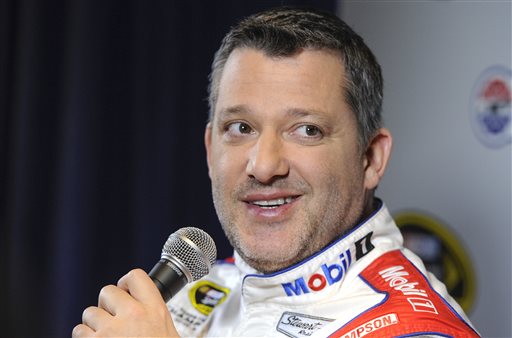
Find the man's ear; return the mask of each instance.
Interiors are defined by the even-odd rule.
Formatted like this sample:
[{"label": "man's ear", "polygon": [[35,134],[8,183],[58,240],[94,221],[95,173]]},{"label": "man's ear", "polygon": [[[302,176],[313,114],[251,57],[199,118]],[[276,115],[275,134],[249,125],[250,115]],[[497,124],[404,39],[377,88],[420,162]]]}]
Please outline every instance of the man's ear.
[{"label": "man's ear", "polygon": [[389,159],[391,154],[392,146],[392,136],[389,130],[385,128],[380,128],[370,142],[364,156],[364,168],[365,172],[364,183],[366,189],[371,190],[376,188],[384,174]]},{"label": "man's ear", "polygon": [[204,137],[204,141],[205,145],[207,158],[208,172],[210,178],[212,177],[211,172],[211,155],[212,149],[211,151],[212,137],[212,126],[210,121],[206,126],[205,131]]}]

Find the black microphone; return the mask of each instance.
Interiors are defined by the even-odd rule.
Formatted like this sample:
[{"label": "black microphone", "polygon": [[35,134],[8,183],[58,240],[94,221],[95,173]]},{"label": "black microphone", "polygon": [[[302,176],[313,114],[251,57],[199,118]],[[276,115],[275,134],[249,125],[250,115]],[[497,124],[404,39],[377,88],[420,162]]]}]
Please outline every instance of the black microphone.
[{"label": "black microphone", "polygon": [[217,253],[216,247],[214,241],[207,233],[200,229],[192,227],[186,227],[178,230],[170,235],[163,247],[160,260],[149,273],[149,275],[159,290],[165,302],[167,302],[188,283],[199,279],[208,274],[216,259]]}]

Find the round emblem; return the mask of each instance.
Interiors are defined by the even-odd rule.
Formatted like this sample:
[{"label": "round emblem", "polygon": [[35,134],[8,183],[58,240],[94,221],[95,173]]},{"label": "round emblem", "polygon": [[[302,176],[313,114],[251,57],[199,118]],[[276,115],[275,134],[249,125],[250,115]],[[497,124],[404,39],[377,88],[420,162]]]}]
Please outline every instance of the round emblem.
[{"label": "round emblem", "polygon": [[512,73],[511,69],[501,66],[492,66],[483,71],[476,82],[471,95],[470,104],[470,109],[472,129],[479,140],[488,147],[497,148],[511,143],[512,139],[511,119]]},{"label": "round emblem", "polygon": [[189,291],[189,297],[194,308],[204,315],[209,315],[217,305],[220,305],[226,299],[230,292],[230,289],[220,286],[208,280],[201,280],[196,282],[193,286]]},{"label": "round emblem", "polygon": [[433,217],[415,212],[405,212],[393,216],[404,237],[404,246],[419,256],[423,261],[428,270],[432,273],[445,284],[450,294],[461,306],[465,312],[469,312],[473,305],[475,297],[475,276],[472,264],[462,244],[455,234],[449,230],[449,228]]}]

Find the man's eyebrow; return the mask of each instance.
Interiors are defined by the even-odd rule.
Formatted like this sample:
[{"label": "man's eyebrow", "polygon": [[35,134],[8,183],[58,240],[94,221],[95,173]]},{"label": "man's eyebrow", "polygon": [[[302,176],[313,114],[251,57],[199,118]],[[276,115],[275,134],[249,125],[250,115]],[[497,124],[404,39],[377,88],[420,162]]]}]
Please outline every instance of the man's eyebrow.
[{"label": "man's eyebrow", "polygon": [[320,112],[316,110],[303,109],[297,108],[291,108],[286,110],[286,115],[290,117],[299,118],[314,115],[320,115]]},{"label": "man's eyebrow", "polygon": [[232,106],[219,110],[218,114],[224,116],[224,117],[236,114],[245,114],[250,112],[250,109],[245,105],[234,105],[236,106]]},{"label": "man's eyebrow", "polygon": [[286,114],[288,117],[298,119],[308,117],[312,117],[319,120],[319,121],[323,121],[328,122],[326,115],[328,115],[324,112],[320,110],[316,109],[309,109],[295,108],[291,108],[286,111]]},{"label": "man's eyebrow", "polygon": [[[294,119],[298,119],[308,117],[312,117],[316,118],[320,120],[326,120],[325,113],[318,109],[307,109],[294,107],[286,109],[285,113],[288,118]],[[225,119],[232,115],[245,115],[254,113],[247,105],[241,104],[220,109],[217,113],[220,118]]]}]

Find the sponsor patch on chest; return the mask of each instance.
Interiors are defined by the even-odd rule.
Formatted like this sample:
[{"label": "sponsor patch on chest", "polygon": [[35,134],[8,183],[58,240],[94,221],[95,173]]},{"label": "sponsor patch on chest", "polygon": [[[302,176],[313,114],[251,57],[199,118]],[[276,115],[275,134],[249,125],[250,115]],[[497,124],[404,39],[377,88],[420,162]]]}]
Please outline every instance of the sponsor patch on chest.
[{"label": "sponsor patch on chest", "polygon": [[205,315],[209,315],[213,310],[217,306],[224,302],[229,294],[230,293],[230,289],[220,286],[210,281],[206,280],[203,280],[198,282],[190,289],[189,293],[189,297],[192,305],[196,310]]},{"label": "sponsor patch on chest", "polygon": [[319,269],[315,272],[309,275],[302,276],[290,282],[282,283],[283,290],[287,297],[291,297],[300,296],[304,294],[321,291],[325,288],[334,284],[342,282],[349,268],[352,264],[354,256],[356,261],[365,256],[375,248],[371,240],[373,232],[369,232],[364,236],[355,241],[352,249],[347,249],[341,252],[332,259],[320,265]]},{"label": "sponsor patch on chest", "polygon": [[333,321],[333,319],[326,318],[307,315],[298,313],[290,312],[284,312],[281,317],[276,327],[277,331],[282,333],[290,337],[296,338],[303,337],[309,337],[315,332],[320,329],[328,323]]},{"label": "sponsor patch on chest", "polygon": [[381,329],[388,326],[394,325],[399,323],[398,316],[394,313],[390,313],[370,320],[364,323],[352,330],[341,336],[341,337],[346,338],[358,338],[363,337]]}]

